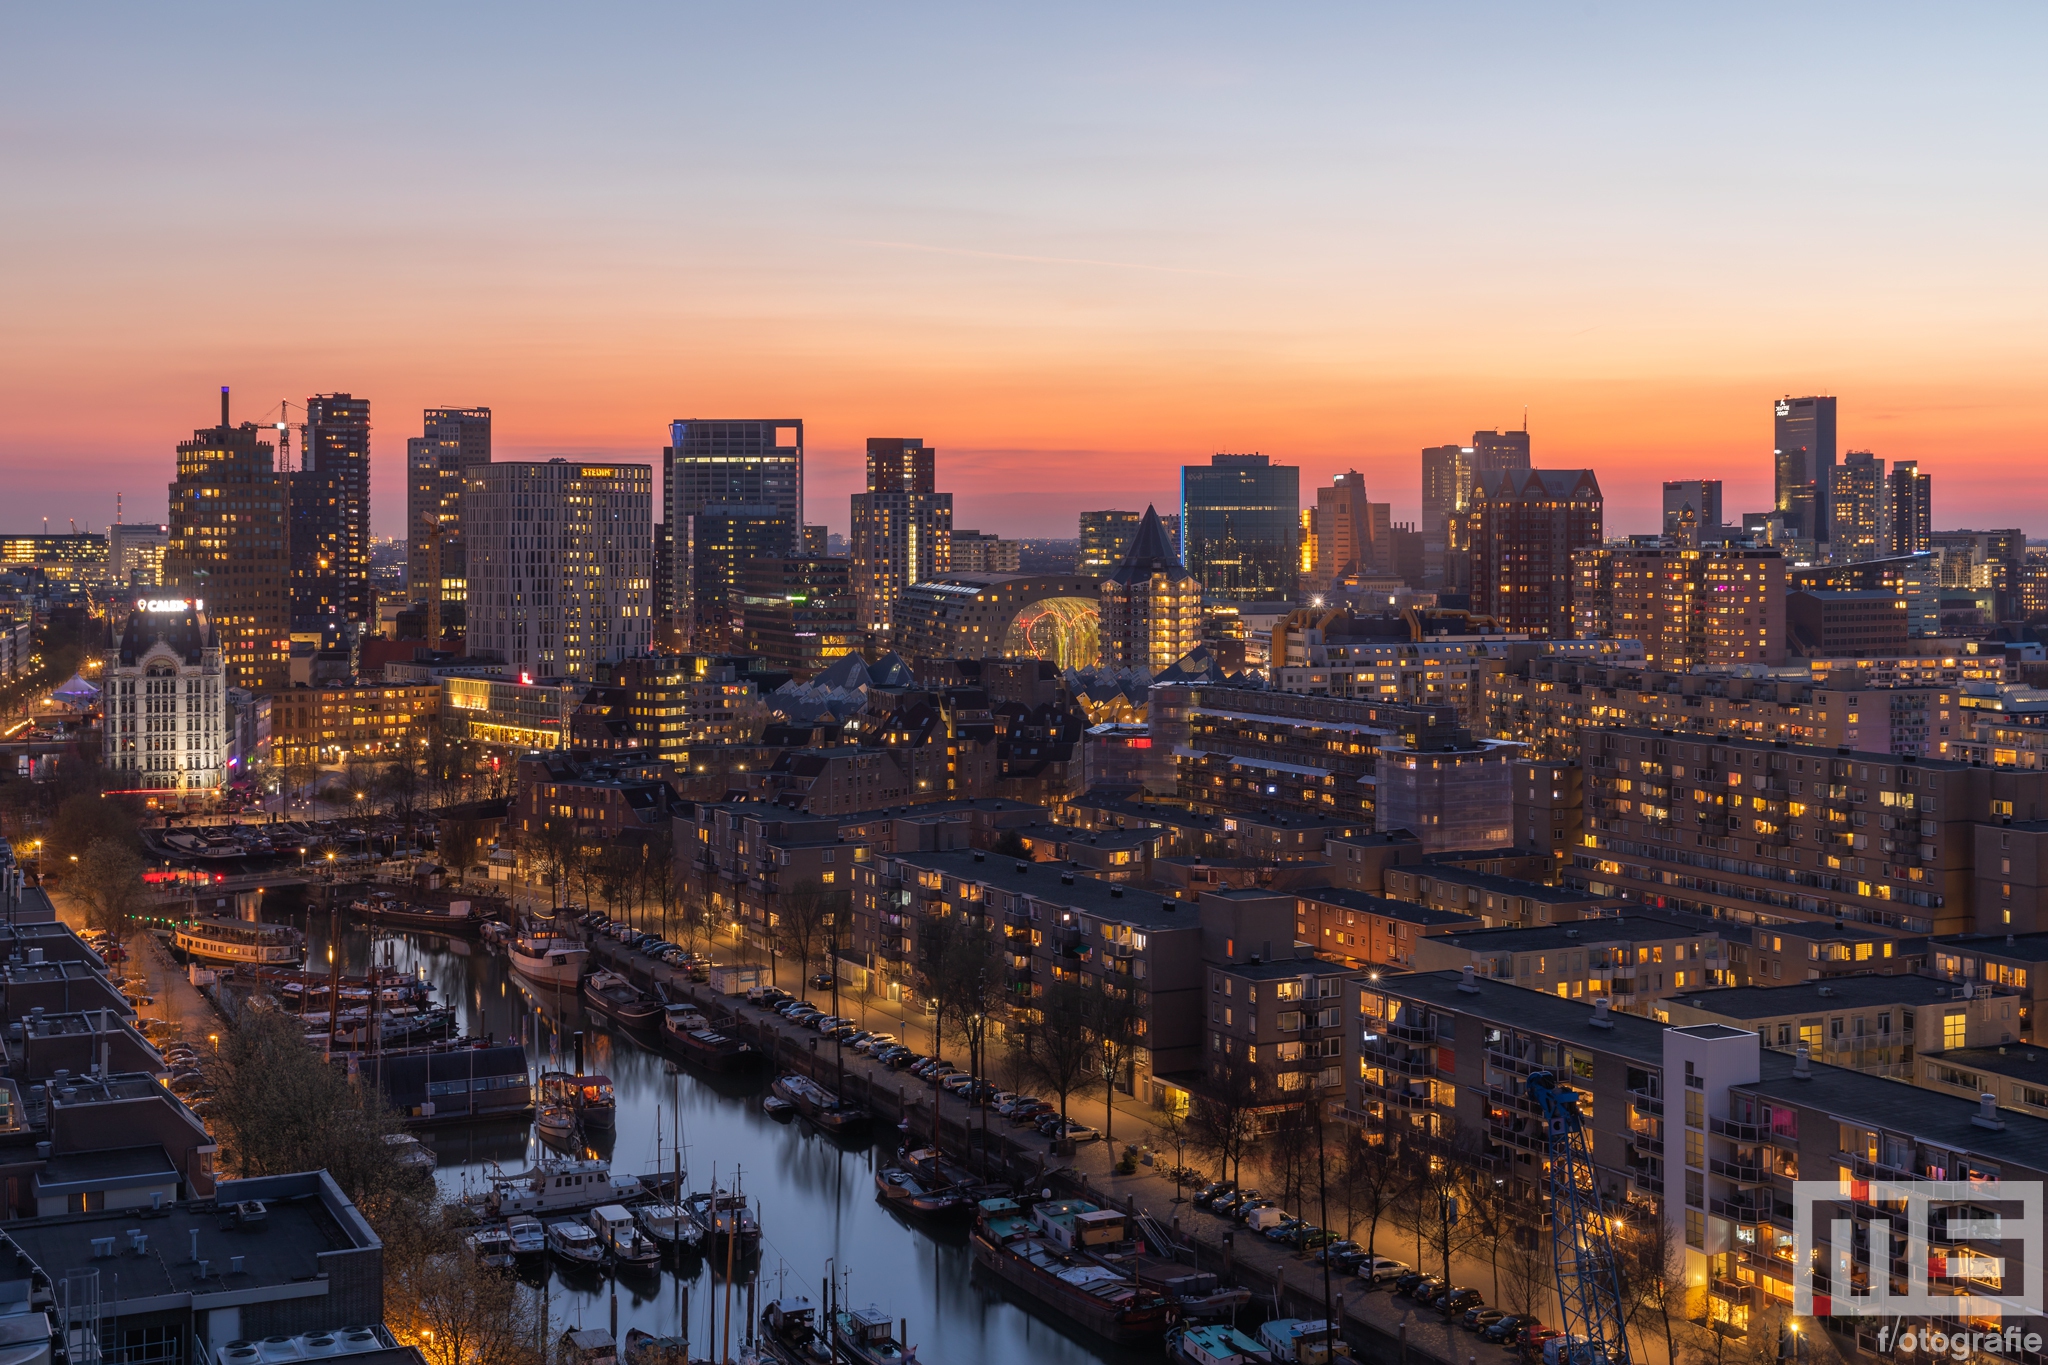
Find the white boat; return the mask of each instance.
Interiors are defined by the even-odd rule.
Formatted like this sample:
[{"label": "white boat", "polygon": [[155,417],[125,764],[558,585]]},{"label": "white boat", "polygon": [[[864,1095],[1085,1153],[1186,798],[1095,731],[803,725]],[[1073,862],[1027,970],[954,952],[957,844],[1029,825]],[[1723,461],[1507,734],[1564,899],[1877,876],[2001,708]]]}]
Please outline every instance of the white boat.
[{"label": "white boat", "polygon": [[393,1133],[386,1135],[383,1139],[395,1160],[401,1165],[432,1171],[437,1165],[437,1155],[415,1135],[408,1133]]},{"label": "white boat", "polygon": [[254,966],[297,966],[304,958],[303,936],[291,926],[224,918],[201,917],[174,926],[172,937],[173,948],[183,957],[199,961]]},{"label": "white boat", "polygon": [[659,1201],[636,1206],[633,1211],[634,1220],[644,1234],[662,1247],[695,1248],[701,1244],[704,1234],[692,1218],[689,1210],[679,1204]]},{"label": "white boat", "polygon": [[545,1229],[549,1253],[573,1264],[588,1265],[602,1265],[605,1259],[604,1249],[596,1233],[585,1223],[566,1219],[548,1223]]},{"label": "white boat", "polygon": [[640,1196],[643,1192],[636,1178],[613,1175],[606,1160],[547,1158],[525,1173],[494,1178],[482,1201],[493,1215],[574,1213],[606,1204],[621,1203]]},{"label": "white boat", "polygon": [[513,969],[535,983],[577,988],[590,959],[589,950],[577,941],[550,934],[533,933],[520,936],[508,945],[508,956]]},{"label": "white boat", "polygon": [[603,1205],[586,1214],[586,1222],[595,1234],[604,1253],[614,1263],[624,1266],[652,1266],[659,1263],[660,1248],[637,1227],[633,1215],[621,1205]]},{"label": "white boat", "polygon": [[502,1226],[486,1226],[470,1234],[465,1240],[468,1251],[479,1264],[491,1269],[506,1269],[512,1267],[517,1260],[509,1230]]},{"label": "white boat", "polygon": [[527,1214],[507,1219],[506,1228],[512,1254],[522,1259],[542,1256],[546,1250],[545,1230],[539,1219]]}]

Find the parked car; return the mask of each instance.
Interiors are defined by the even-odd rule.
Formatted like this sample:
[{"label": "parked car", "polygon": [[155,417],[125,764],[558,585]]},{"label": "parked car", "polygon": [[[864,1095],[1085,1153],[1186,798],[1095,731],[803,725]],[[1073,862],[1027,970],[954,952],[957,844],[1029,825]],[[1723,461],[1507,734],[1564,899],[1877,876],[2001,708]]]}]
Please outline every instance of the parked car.
[{"label": "parked car", "polygon": [[940,1083],[942,1089],[952,1094],[959,1095],[963,1094],[974,1085],[974,1079],[966,1073],[954,1073],[943,1078]]},{"label": "parked car", "polygon": [[1205,1185],[1192,1196],[1192,1202],[1196,1208],[1207,1210],[1223,1198],[1234,1193],[1237,1189],[1236,1182],[1228,1180],[1218,1180]]},{"label": "parked car", "polygon": [[832,986],[835,978],[831,972],[822,971],[812,975],[809,980],[813,988],[823,990],[829,990]]},{"label": "parked car", "polygon": [[1313,1264],[1327,1264],[1341,1273],[1348,1273],[1354,1269],[1363,1252],[1353,1240],[1332,1238],[1317,1249],[1312,1259]]},{"label": "parked car", "polygon": [[1478,1331],[1507,1316],[1502,1310],[1481,1305],[1468,1309],[1460,1320],[1460,1325],[1468,1331]]},{"label": "parked car", "polygon": [[1301,1251],[1311,1251],[1319,1249],[1332,1240],[1332,1234],[1325,1229],[1312,1225],[1305,1225],[1295,1230],[1287,1241]]},{"label": "parked car", "polygon": [[1412,1278],[1406,1275],[1396,1282],[1395,1293],[1421,1304],[1427,1303],[1445,1288],[1445,1283],[1441,1277],[1433,1274],[1415,1273]]},{"label": "parked car", "polygon": [[1067,1122],[1063,1135],[1056,1122],[1048,1136],[1056,1140],[1063,1136],[1065,1140],[1079,1144],[1100,1140],[1101,1133],[1092,1127],[1071,1119]]},{"label": "parked car", "polygon": [[1008,1117],[1020,1104],[1036,1105],[1040,1102],[1038,1097],[1026,1094],[1010,1094],[997,1107],[998,1113]]},{"label": "parked car", "polygon": [[1483,1340],[1500,1343],[1514,1343],[1525,1329],[1541,1326],[1540,1321],[1534,1314],[1509,1314],[1481,1329],[1480,1335]]},{"label": "parked car", "polygon": [[1254,1215],[1261,1209],[1277,1208],[1277,1201],[1269,1198],[1259,1198],[1255,1197],[1239,1203],[1232,1211],[1231,1216],[1239,1224],[1248,1224]]},{"label": "parked car", "polygon": [[1254,1189],[1228,1194],[1217,1200],[1211,1205],[1211,1211],[1223,1217],[1235,1219],[1238,1212],[1245,1204],[1259,1199],[1259,1192]]},{"label": "parked car", "polygon": [[1259,1217],[1251,1222],[1252,1226],[1269,1240],[1278,1241],[1286,1240],[1293,1229],[1306,1225],[1303,1220],[1283,1212],[1276,1218]]},{"label": "parked car", "polygon": [[1023,1126],[1027,1124],[1034,1124],[1044,1115],[1052,1112],[1050,1106],[1041,1102],[1013,1108],[1009,1116],[1011,1123],[1016,1126]]},{"label": "parked car", "polygon": [[876,1032],[870,1034],[866,1039],[854,1045],[860,1050],[872,1054],[876,1053],[896,1043],[894,1035],[884,1032]]},{"label": "parked car", "polygon": [[1431,1306],[1437,1311],[1449,1315],[1462,1315],[1465,1311],[1483,1304],[1483,1296],[1475,1289],[1467,1287],[1458,1287],[1445,1290],[1432,1300]]},{"label": "parked car", "polygon": [[903,1070],[914,1066],[925,1059],[920,1055],[906,1048],[891,1059],[888,1064],[895,1070]]},{"label": "parked car", "polygon": [[1412,1272],[1409,1266],[1397,1260],[1385,1257],[1368,1256],[1358,1261],[1357,1272],[1360,1278],[1375,1286],[1390,1281],[1395,1281]]}]

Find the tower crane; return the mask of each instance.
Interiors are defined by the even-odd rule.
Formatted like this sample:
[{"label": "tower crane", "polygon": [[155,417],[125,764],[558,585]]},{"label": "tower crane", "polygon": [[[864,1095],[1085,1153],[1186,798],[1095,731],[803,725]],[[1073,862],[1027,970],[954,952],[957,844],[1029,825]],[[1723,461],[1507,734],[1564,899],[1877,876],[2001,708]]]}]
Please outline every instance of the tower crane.
[{"label": "tower crane", "polygon": [[1547,1190],[1561,1313],[1560,1365],[1631,1365],[1618,1264],[1598,1190],[1578,1091],[1558,1083],[1553,1073],[1539,1070],[1527,1078],[1527,1090],[1542,1112],[1548,1158]]},{"label": "tower crane", "polygon": [[281,472],[290,470],[291,432],[296,429],[300,435],[301,461],[308,443],[308,421],[304,420],[294,424],[289,421],[290,408],[298,406],[303,419],[307,416],[304,405],[295,405],[284,399],[277,407],[277,421],[267,421],[262,424],[278,433],[277,467]]}]

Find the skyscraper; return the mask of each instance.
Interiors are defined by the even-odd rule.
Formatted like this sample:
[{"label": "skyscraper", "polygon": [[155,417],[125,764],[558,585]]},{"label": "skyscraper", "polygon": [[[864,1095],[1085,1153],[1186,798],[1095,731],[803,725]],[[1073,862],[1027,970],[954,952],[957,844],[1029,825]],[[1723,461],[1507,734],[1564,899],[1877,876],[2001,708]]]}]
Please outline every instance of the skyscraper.
[{"label": "skyscraper", "polygon": [[492,460],[491,411],[488,407],[424,409],[422,436],[407,438],[407,589],[414,603],[439,602],[443,621],[459,625],[466,592],[466,562],[460,502],[469,471]]},{"label": "skyscraper", "polygon": [[935,491],[935,451],[917,438],[870,438],[867,443],[867,491],[851,496],[853,584],[860,601],[862,625],[871,630],[890,626],[894,605],[906,587],[951,571],[952,495]]},{"label": "skyscraper", "polygon": [[1891,486],[1883,461],[1866,451],[1848,451],[1841,464],[1830,471],[1829,522],[1829,558],[1839,563],[1881,558],[1892,553],[1893,516],[1890,504]]},{"label": "skyscraper", "polygon": [[1931,481],[1929,476],[1919,470],[1915,460],[1893,461],[1890,477],[1890,507],[1892,519],[1891,543],[1893,555],[1920,553],[1928,549],[1933,526],[1931,515]]},{"label": "skyscraper", "polygon": [[1691,514],[1692,536],[1696,540],[1720,529],[1723,523],[1722,481],[1717,479],[1666,480],[1662,486],[1663,533],[1668,536],[1679,536],[1688,508]]},{"label": "skyscraper", "polygon": [[1155,509],[1150,506],[1119,563],[1101,582],[1099,639],[1102,666],[1140,668],[1156,672],[1172,666],[1202,643],[1202,585],[1176,555]]},{"label": "skyscraper", "polygon": [[661,522],[666,526],[666,559],[670,580],[662,596],[679,632],[688,635],[697,592],[692,521],[705,508],[720,504],[770,510],[785,524],[789,543],[774,550],[777,555],[802,554],[803,496],[803,421],[791,419],[678,419],[670,423],[670,442],[662,454],[665,477]]},{"label": "skyscraper", "polygon": [[1210,466],[1182,466],[1182,561],[1201,581],[1208,597],[1236,600],[1282,600],[1292,598],[1300,587],[1300,528],[1299,467],[1271,465],[1264,454],[1215,454]]},{"label": "skyscraper", "polygon": [[290,472],[291,617],[294,627],[313,628],[346,622],[365,623],[375,619],[369,581],[370,517],[370,403],[346,393],[313,396],[307,400],[307,432],[300,470]]},{"label": "skyscraper", "polygon": [[193,439],[177,446],[177,479],[169,487],[170,528],[163,569],[165,587],[196,601],[217,633],[228,685],[259,691],[279,690],[288,684],[291,600],[288,575],[286,475],[274,467],[274,452],[254,424],[229,425],[229,390],[222,386],[220,426],[195,431]]},{"label": "skyscraper", "polygon": [[[1531,450],[1530,433],[1525,429],[1509,431],[1475,431],[1470,454],[1471,479],[1498,472],[1531,469]],[[1471,485],[1468,481],[1462,491],[1469,497]]]},{"label": "skyscraper", "polygon": [[1144,516],[1136,511],[1103,510],[1081,512],[1079,518],[1079,545],[1076,568],[1078,574],[1101,578],[1107,576],[1121,561],[1124,553]]},{"label": "skyscraper", "polygon": [[761,656],[770,667],[787,669],[806,679],[823,670],[832,660],[852,652],[861,645],[857,604],[851,584],[851,561],[845,557],[817,555],[761,557],[747,564],[741,578],[741,614],[744,620],[744,652]]},{"label": "skyscraper", "polygon": [[1832,397],[1786,398],[1779,399],[1774,406],[1774,509],[1799,518],[1799,535],[1824,542],[1829,534],[1829,500],[1837,454],[1836,437],[1837,400]]},{"label": "skyscraper", "polygon": [[516,676],[590,679],[597,665],[647,651],[652,641],[652,468],[643,464],[598,465],[557,458],[541,462],[496,462],[472,467],[462,498],[469,568],[468,643],[471,652],[496,654]]},{"label": "skyscraper", "polygon": [[1445,535],[1449,516],[1460,508],[1462,496],[1469,491],[1469,459],[1472,453],[1471,448],[1453,444],[1424,448],[1421,453],[1422,531],[1426,541],[1441,543]]},{"label": "skyscraper", "polygon": [[1362,473],[1352,470],[1334,476],[1332,486],[1319,489],[1312,524],[1315,538],[1314,587],[1320,591],[1346,575],[1385,575],[1393,572],[1393,544],[1389,504],[1369,502]]},{"label": "skyscraper", "polygon": [[1473,611],[1492,616],[1507,630],[1563,639],[1574,635],[1572,551],[1602,543],[1604,501],[1593,470],[1530,470],[1496,472],[1475,479],[1471,512],[1471,594]]},{"label": "skyscraper", "polygon": [[704,506],[687,520],[681,546],[689,551],[691,597],[688,606],[689,638],[692,649],[702,652],[728,652],[738,648],[743,637],[740,588],[751,564],[763,560],[781,560],[789,557],[792,535],[781,509],[773,506],[715,503]]}]

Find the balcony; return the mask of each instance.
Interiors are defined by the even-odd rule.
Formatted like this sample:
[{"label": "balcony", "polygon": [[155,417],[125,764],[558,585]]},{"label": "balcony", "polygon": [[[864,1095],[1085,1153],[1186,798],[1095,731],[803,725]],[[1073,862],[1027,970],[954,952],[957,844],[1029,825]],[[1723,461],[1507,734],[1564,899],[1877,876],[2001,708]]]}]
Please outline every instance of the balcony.
[{"label": "balcony", "polygon": [[1662,1138],[1650,1134],[1631,1131],[1627,1138],[1628,1145],[1644,1154],[1661,1157],[1664,1151],[1664,1142]]},{"label": "balcony", "polygon": [[1662,1117],[1664,1113],[1664,1104],[1662,1096],[1646,1089],[1633,1089],[1628,1092],[1631,1106],[1639,1114]]},{"label": "balcony", "polygon": [[1708,1163],[1708,1169],[1713,1174],[1743,1185],[1767,1185],[1771,1178],[1770,1172],[1761,1165],[1740,1163],[1712,1157]]},{"label": "balcony", "polygon": [[1738,1303],[1754,1306],[1757,1300],[1758,1286],[1716,1276],[1710,1279],[1710,1291],[1712,1295],[1732,1303]]},{"label": "balcony", "polygon": [[1771,1201],[1767,1194],[1760,1196],[1745,1196],[1728,1199],[1710,1196],[1707,1202],[1708,1211],[1717,1216],[1725,1217],[1738,1222],[1755,1223],[1767,1220],[1771,1213]]},{"label": "balcony", "polygon": [[1423,1022],[1398,1022],[1387,1024],[1383,1030],[1383,1036],[1394,1041],[1417,1044],[1434,1042],[1438,1036],[1433,1020]]},{"label": "balcony", "polygon": [[1716,1135],[1730,1138],[1737,1141],[1754,1143],[1766,1140],[1770,1131],[1763,1125],[1738,1122],[1717,1117],[1709,1118],[1709,1131]]},{"label": "balcony", "polygon": [[1390,1054],[1381,1054],[1371,1057],[1369,1064],[1379,1065],[1391,1074],[1414,1078],[1433,1078],[1439,1074],[1435,1056],[1430,1053],[1418,1053],[1405,1056],[1397,1056]]}]

